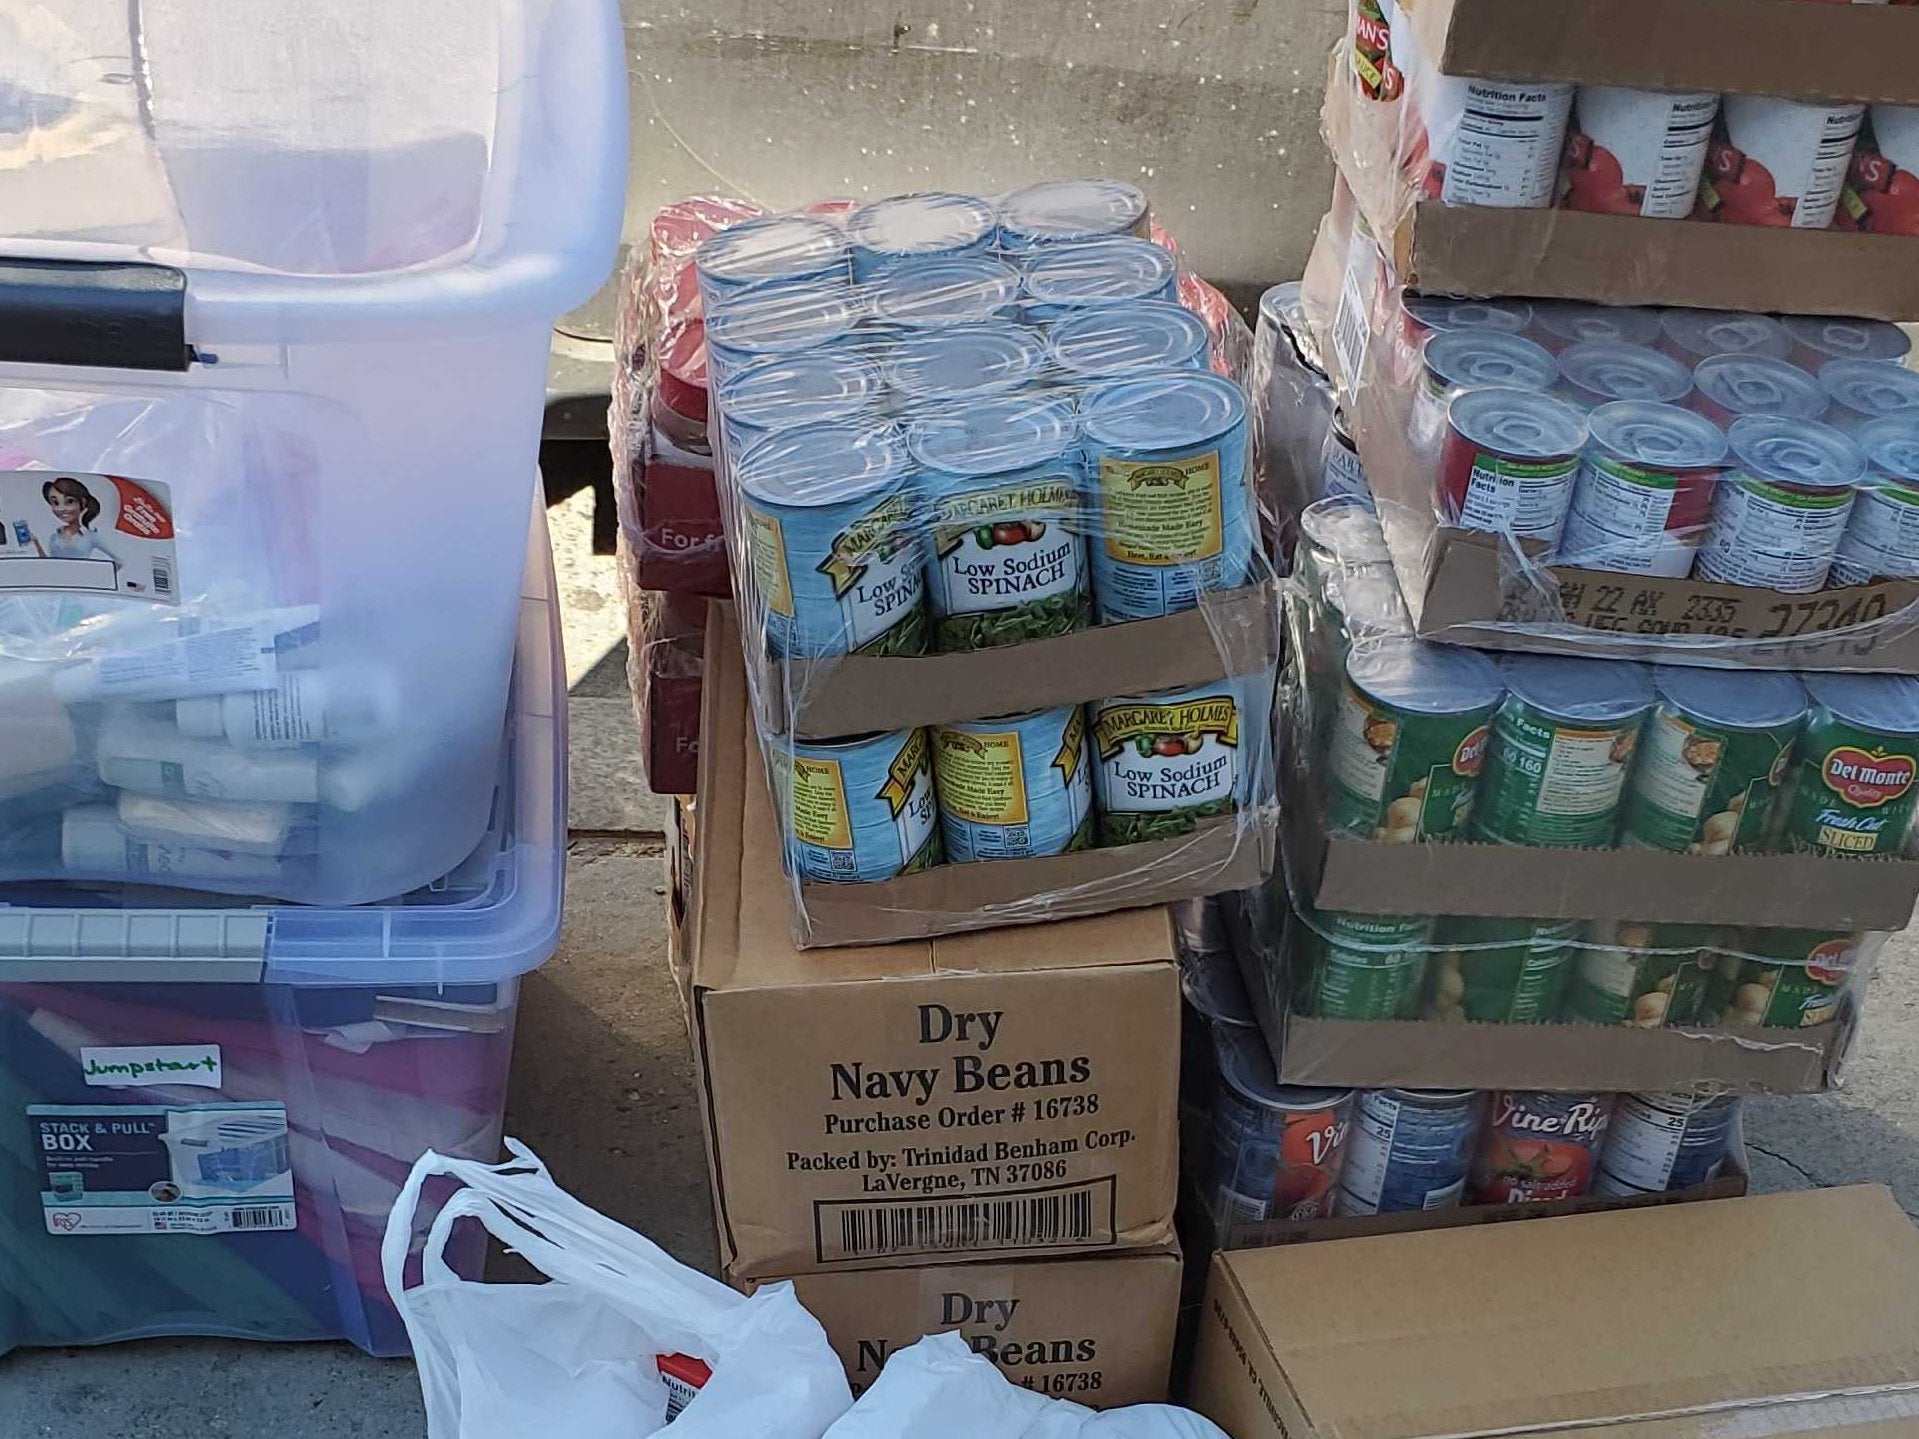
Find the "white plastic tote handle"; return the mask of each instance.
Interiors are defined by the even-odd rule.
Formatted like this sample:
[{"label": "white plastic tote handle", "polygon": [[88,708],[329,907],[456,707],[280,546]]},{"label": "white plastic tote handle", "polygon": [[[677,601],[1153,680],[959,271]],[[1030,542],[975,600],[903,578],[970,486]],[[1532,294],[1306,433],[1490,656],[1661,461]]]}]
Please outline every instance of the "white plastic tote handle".
[{"label": "white plastic tote handle", "polygon": [[[465,1293],[490,1287],[461,1279],[445,1262],[445,1248],[459,1219],[473,1218],[558,1285],[574,1287],[642,1326],[660,1354],[683,1353],[709,1363],[713,1375],[673,1425],[673,1439],[817,1439],[852,1402],[844,1371],[818,1322],[802,1308],[789,1284],[767,1285],[749,1298],[681,1264],[646,1238],[606,1218],[561,1190],[532,1151],[507,1138],[513,1160],[495,1167],[427,1152],[418,1160],[389,1217],[382,1248],[383,1278],[412,1340],[426,1402],[430,1439],[462,1439],[461,1358],[435,1318],[437,1311]],[[422,1283],[407,1287],[405,1265],[425,1183],[444,1175],[464,1185],[435,1216],[422,1259]]]}]

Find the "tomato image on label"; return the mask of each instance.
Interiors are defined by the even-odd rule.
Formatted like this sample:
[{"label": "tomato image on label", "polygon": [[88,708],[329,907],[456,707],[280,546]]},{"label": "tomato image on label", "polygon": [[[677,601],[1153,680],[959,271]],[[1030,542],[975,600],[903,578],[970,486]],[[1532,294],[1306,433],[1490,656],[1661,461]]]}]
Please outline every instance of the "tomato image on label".
[{"label": "tomato image on label", "polygon": [[1572,1198],[1584,1195],[1591,1188],[1597,1153],[1609,1123],[1614,1097],[1609,1094],[1571,1094],[1500,1091],[1494,1096],[1492,1112],[1470,1175],[1470,1190],[1479,1203],[1503,1203]]}]

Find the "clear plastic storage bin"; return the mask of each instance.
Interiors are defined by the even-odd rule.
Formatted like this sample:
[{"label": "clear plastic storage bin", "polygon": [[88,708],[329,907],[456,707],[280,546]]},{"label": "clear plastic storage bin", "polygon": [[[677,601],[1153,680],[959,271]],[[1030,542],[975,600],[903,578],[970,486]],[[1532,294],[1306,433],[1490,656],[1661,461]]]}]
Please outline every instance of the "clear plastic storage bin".
[{"label": "clear plastic storage bin", "polygon": [[[520,977],[550,956],[560,938],[565,846],[565,690],[551,569],[542,529],[520,604],[519,642],[505,755],[494,737],[495,783],[481,790],[493,818],[478,849],[442,880],[390,904],[347,909],[197,907],[194,898],[111,889],[77,897],[72,887],[0,893],[0,1354],[14,1347],[90,1344],[164,1335],[216,1335],[258,1340],[346,1339],[377,1355],[405,1352],[405,1330],[386,1300],[379,1255],[386,1216],[413,1162],[425,1148],[491,1162],[499,1153]],[[457,1258],[476,1268],[483,1254],[477,1246]]]},{"label": "clear plastic storage bin", "polygon": [[484,833],[514,644],[517,591],[543,409],[550,326],[609,272],[622,219],[626,142],[624,45],[615,0],[354,0],[262,5],[222,0],[25,0],[0,11],[0,731],[0,879],[153,877],[204,890],[331,905],[367,904],[427,884],[459,863]]}]

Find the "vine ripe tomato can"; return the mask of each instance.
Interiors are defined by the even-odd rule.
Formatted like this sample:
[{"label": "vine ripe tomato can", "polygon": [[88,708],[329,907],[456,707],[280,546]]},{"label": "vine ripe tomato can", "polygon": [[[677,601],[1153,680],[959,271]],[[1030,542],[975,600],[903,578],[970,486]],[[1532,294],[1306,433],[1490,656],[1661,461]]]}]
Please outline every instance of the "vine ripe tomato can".
[{"label": "vine ripe tomato can", "polygon": [[1872,421],[1854,436],[1867,457],[1868,475],[1858,492],[1828,580],[1835,586],[1862,585],[1878,579],[1919,578],[1919,412],[1908,412]]},{"label": "vine ripe tomato can", "polygon": [[1352,649],[1332,720],[1329,748],[1328,823],[1333,829],[1391,843],[1454,839],[1464,835],[1486,747],[1492,715],[1505,689],[1494,666],[1478,652],[1406,639],[1384,639]]},{"label": "vine ripe tomato can", "polygon": [[1458,1207],[1485,1115],[1486,1095],[1481,1091],[1384,1089],[1361,1091],[1356,1100],[1352,1130],[1334,1208],[1339,1215],[1414,1212]]},{"label": "vine ripe tomato can", "polygon": [[1566,150],[1566,208],[1608,214],[1683,219],[1692,214],[1719,106],[1717,93],[1668,93],[1609,86],[1582,86],[1577,90]]},{"label": "vine ripe tomato can", "polygon": [[1786,360],[1792,353],[1793,343],[1780,321],[1769,315],[1748,312],[1674,307],[1660,312],[1659,348],[1690,368],[1708,358],[1725,355],[1743,355]]},{"label": "vine ripe tomato can", "polygon": [[1729,94],[1722,101],[1719,126],[1709,153],[1701,197],[1712,217],[1724,223],[1816,229],[1831,227],[1865,113],[1863,103],[1806,102],[1763,96]]},{"label": "vine ripe tomato can", "polygon": [[1658,701],[1642,728],[1637,759],[1624,800],[1620,841],[1622,847],[1655,848],[1684,853],[1726,854],[1769,848],[1775,815],[1774,803],[1787,778],[1808,705],[1805,688],[1793,674],[1778,671],[1718,670],[1661,664],[1654,667],[1653,678]]},{"label": "vine ripe tomato can", "polygon": [[1701,1016],[1718,961],[1717,931],[1708,927],[1621,921],[1594,921],[1586,927],[1562,1009],[1562,1019],[1572,1022],[1652,1028],[1696,1022]]},{"label": "vine ripe tomato can", "polygon": [[1594,1194],[1626,1196],[1686,1190],[1709,1182],[1720,1174],[1726,1164],[1739,1120],[1740,1102],[1736,1095],[1696,1096],[1688,1092],[1626,1093],[1617,1099],[1593,1186]]},{"label": "vine ripe tomato can", "polygon": [[1760,587],[1791,594],[1814,592],[1825,585],[1849,519],[1856,488],[1865,476],[1866,458],[1853,439],[1824,424],[1751,414],[1736,421],[1727,432],[1731,464],[1718,483],[1694,575],[1699,579],[1726,584]]},{"label": "vine ripe tomato can", "polygon": [[1804,676],[1811,708],[1799,746],[1782,838],[1784,848],[1830,857],[1903,855],[1909,845],[1919,788],[1919,680],[1903,676],[1839,673]]},{"label": "vine ripe tomato can", "polygon": [[[1714,491],[1725,456],[1726,439],[1717,426],[1696,413],[1673,404],[1622,400],[1598,406],[1588,417],[1591,440],[1576,477],[1569,513],[1555,557],[1561,563],[1599,570],[1682,578],[1690,572],[1711,511]],[[1640,352],[1673,367],[1690,387],[1682,366],[1652,351]]]},{"label": "vine ripe tomato can", "polygon": [[1723,429],[1745,415],[1771,415],[1811,421],[1823,420],[1829,407],[1828,395],[1815,377],[1786,360],[1761,355],[1727,354],[1704,358],[1694,368],[1691,404],[1701,415]]},{"label": "vine ripe tomato can", "polygon": [[1725,1027],[1804,1028],[1828,1023],[1836,1017],[1849,977],[1859,957],[1862,941],[1859,935],[1812,930],[1753,929],[1744,932],[1736,947],[1723,952],[1703,1013]]},{"label": "vine ripe tomato can", "polygon": [[987,398],[918,420],[909,431],[909,446],[918,463],[932,552],[926,571],[935,649],[944,652],[984,649],[1070,633],[1090,625],[1092,614],[1090,574],[1084,536],[1083,479],[1074,418],[1067,402],[1031,395]]},{"label": "vine ripe tomato can", "polygon": [[1497,843],[1570,847],[1610,846],[1624,785],[1644,716],[1655,698],[1648,669],[1639,663],[1508,654],[1498,664],[1508,692],[1495,717],[1487,760],[1474,810],[1473,838]]},{"label": "vine ripe tomato can", "polygon": [[946,723],[933,728],[933,765],[946,853],[954,862],[1055,855],[1089,847],[1092,841],[1092,786],[1083,708],[1076,705],[996,718]]},{"label": "vine ripe tomato can", "polygon": [[1911,351],[1911,340],[1900,327],[1889,322],[1874,319],[1812,315],[1787,315],[1780,322],[1793,341],[1792,359],[1813,374],[1827,361],[1838,358],[1874,359],[1903,361]]},{"label": "vine ripe tomato can", "polygon": [[1421,1019],[1486,1023],[1545,1023],[1557,1020],[1580,926],[1577,920],[1547,920],[1482,917],[1450,917],[1440,921],[1436,946],[1439,952],[1427,973],[1425,998],[1420,1013]]},{"label": "vine ripe tomato can", "polygon": [[1512,387],[1463,391],[1449,402],[1439,473],[1441,511],[1447,522],[1463,528],[1556,544],[1564,527],[1580,457],[1588,438],[1586,418],[1569,403],[1542,393]]},{"label": "vine ripe tomato can", "polygon": [[1569,1199],[1585,1196],[1593,1185],[1598,1154],[1610,1121],[1615,1098],[1612,1094],[1504,1091],[1494,1092],[1488,1117],[1467,1182],[1472,1203],[1491,1204]]},{"label": "vine ripe tomato can", "polygon": [[1264,1042],[1255,1031],[1221,1027],[1214,1032],[1220,1079],[1214,1114],[1211,1194],[1213,1212],[1218,1222],[1319,1219],[1330,1215],[1351,1128],[1354,1090],[1280,1085]]},{"label": "vine ripe tomato can", "polygon": [[943,856],[927,731],[915,728],[819,743],[783,738],[769,746],[768,758],[783,829],[785,863],[789,873],[807,880],[830,882],[879,882],[940,863]]}]

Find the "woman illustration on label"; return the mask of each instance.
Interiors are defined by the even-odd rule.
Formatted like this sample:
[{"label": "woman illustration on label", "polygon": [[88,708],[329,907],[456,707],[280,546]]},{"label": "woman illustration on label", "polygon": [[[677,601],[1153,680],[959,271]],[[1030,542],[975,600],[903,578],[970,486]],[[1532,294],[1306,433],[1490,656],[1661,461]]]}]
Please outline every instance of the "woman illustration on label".
[{"label": "woman illustration on label", "polygon": [[101,513],[101,504],[82,481],[72,476],[62,476],[43,484],[42,494],[59,525],[45,542],[34,541],[42,556],[56,560],[105,559],[114,566],[117,578],[120,566],[119,558],[100,541],[92,526]]}]

